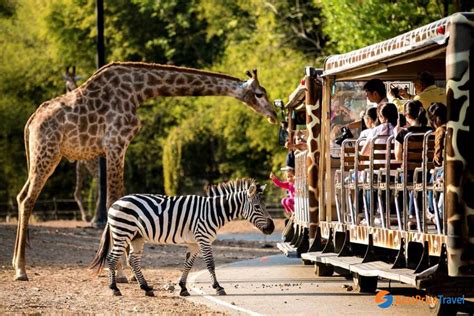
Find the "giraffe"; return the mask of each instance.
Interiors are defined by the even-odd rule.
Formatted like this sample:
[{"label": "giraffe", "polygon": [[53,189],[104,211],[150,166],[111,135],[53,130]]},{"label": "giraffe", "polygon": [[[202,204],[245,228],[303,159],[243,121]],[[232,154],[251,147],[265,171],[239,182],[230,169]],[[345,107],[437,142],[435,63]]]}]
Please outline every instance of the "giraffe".
[{"label": "giraffe", "polygon": [[[74,194],[74,198],[79,208],[81,215],[82,221],[88,221],[84,206],[83,207],[82,192],[82,185],[86,176],[87,176],[87,171],[92,177],[94,179],[98,182],[98,170],[99,168],[97,159],[93,159],[95,160],[76,161],[75,170],[76,174],[76,178]],[[63,76],[66,86],[66,93],[70,92],[77,88],[77,80],[81,78],[76,75],[76,68],[74,65],[70,71],[70,67],[66,67],[66,71]],[[98,204],[97,200],[94,216],[90,222],[94,222],[97,214]]]},{"label": "giraffe", "polygon": [[80,86],[71,92],[43,103],[38,108],[30,117],[25,126],[24,136],[28,171],[28,179],[17,197],[19,214],[16,240],[12,263],[15,270],[15,280],[28,280],[25,265],[25,247],[28,224],[35,202],[46,182],[60,161],[64,157],[70,160],[91,160],[101,156],[106,158],[107,166],[107,208],[124,193],[123,177],[125,154],[130,142],[139,131],[140,123],[136,113],[138,106],[145,100],[160,96],[230,96],[242,101],[253,110],[266,117],[273,124],[277,124],[277,115],[268,99],[266,91],[259,83],[256,70],[245,72],[250,78],[245,81],[226,75],[212,72],[174,66],[132,62],[115,62],[102,67]]}]

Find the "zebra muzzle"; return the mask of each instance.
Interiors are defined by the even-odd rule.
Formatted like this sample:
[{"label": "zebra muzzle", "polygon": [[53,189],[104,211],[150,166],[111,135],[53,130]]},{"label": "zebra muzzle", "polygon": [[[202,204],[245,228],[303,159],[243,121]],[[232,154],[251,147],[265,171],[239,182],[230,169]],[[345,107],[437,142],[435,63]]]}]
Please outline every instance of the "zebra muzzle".
[{"label": "zebra muzzle", "polygon": [[272,234],[275,228],[274,223],[272,219],[267,219],[267,223],[265,227],[263,227],[262,231],[263,233],[268,235]]}]

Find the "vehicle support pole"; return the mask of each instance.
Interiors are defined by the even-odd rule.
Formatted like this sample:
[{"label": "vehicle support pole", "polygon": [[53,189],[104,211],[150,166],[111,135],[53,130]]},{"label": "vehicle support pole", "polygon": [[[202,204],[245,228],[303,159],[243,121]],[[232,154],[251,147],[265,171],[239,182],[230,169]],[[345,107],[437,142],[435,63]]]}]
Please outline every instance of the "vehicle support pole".
[{"label": "vehicle support pole", "polygon": [[316,229],[319,224],[319,194],[320,190],[319,171],[320,157],[321,139],[320,135],[321,131],[321,108],[322,86],[318,79],[316,70],[312,67],[306,67],[305,83],[306,89],[305,101],[306,111],[306,120],[308,131],[307,145],[308,149],[307,164],[307,180],[308,188],[309,210],[309,240],[315,239],[316,234]]},{"label": "vehicle support pole", "polygon": [[472,192],[474,187],[474,152],[470,144],[474,138],[474,101],[473,68],[474,40],[472,15],[456,14],[451,17],[451,22],[448,29],[450,36],[446,54],[447,108],[448,112],[445,171],[445,192],[444,196],[445,206],[445,217],[447,217],[447,234],[448,274],[453,277],[470,276],[474,275],[474,243],[473,239],[474,233],[473,217],[474,201]]}]

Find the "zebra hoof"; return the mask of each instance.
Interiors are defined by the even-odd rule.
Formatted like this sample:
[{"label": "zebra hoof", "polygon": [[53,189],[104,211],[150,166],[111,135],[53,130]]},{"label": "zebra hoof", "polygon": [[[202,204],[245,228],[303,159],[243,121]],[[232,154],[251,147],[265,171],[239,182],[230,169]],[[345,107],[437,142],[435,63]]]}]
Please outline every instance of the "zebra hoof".
[{"label": "zebra hoof", "polygon": [[187,289],[183,289],[185,290],[181,290],[180,295],[180,296],[187,297],[185,296],[190,296],[190,294]]},{"label": "zebra hoof", "polygon": [[128,281],[126,277],[124,276],[120,276],[122,277],[116,277],[116,283],[128,283]]},{"label": "zebra hoof", "polygon": [[154,297],[155,296],[153,290],[149,290],[145,292],[145,296]]},{"label": "zebra hoof", "polygon": [[130,282],[137,282],[137,277],[136,279],[135,275],[133,275],[127,280]]},{"label": "zebra hoof", "polygon": [[222,288],[217,290],[216,291],[217,295],[227,295],[224,289]]},{"label": "zebra hoof", "polygon": [[113,296],[122,296],[122,295],[119,289],[115,289],[111,290],[113,291]]}]

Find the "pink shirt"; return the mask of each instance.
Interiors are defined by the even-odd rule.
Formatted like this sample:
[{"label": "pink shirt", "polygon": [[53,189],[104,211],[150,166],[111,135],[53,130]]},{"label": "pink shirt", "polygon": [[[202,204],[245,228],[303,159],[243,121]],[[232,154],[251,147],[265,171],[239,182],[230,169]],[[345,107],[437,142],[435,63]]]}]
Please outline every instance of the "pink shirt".
[{"label": "pink shirt", "polygon": [[290,198],[294,198],[295,194],[295,189],[294,184],[286,181],[282,181],[276,177],[273,180],[272,178],[273,183],[280,188],[288,190],[289,196]]}]

